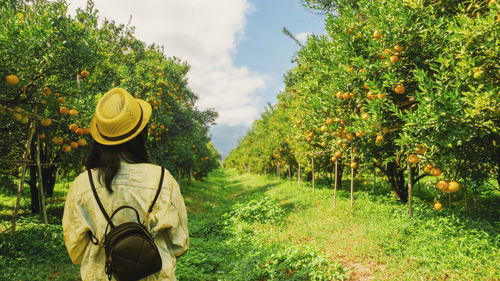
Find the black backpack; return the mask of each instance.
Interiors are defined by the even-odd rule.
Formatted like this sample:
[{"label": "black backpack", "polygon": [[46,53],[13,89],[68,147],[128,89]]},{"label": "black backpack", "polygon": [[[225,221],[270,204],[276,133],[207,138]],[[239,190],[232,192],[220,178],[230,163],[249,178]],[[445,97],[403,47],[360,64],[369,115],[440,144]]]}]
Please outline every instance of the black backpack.
[{"label": "black backpack", "polygon": [[[125,205],[121,206],[114,211],[110,218],[107,214],[97,194],[90,170],[88,171],[91,187],[97,202],[104,216],[108,222],[105,231],[104,241],[100,243],[93,233],[89,231],[89,235],[93,244],[104,247],[106,258],[105,271],[110,281],[113,275],[119,281],[130,281],[137,280],[158,272],[162,267],[162,263],[160,254],[152,236],[147,230],[143,223],[140,222],[140,217],[136,209],[130,206]],[[117,212],[127,208],[134,210],[137,218],[137,222],[126,222],[115,227],[112,221],[112,219]],[[165,170],[161,167],[161,175],[159,184],[154,198],[146,214],[146,218],[152,211],[161,189]],[[108,226],[111,226],[111,230],[108,234]]]}]

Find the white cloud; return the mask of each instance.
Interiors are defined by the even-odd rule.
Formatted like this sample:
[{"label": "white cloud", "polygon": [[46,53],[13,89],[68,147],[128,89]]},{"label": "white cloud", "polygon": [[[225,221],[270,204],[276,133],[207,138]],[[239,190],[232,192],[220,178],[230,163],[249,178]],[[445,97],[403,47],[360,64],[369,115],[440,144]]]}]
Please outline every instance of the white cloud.
[{"label": "white cloud", "polygon": [[308,36],[312,35],[312,33],[308,32],[303,32],[301,33],[297,33],[299,34],[295,35],[296,39],[302,43],[303,44],[305,44],[307,40]]},{"label": "white cloud", "polygon": [[[232,56],[236,51],[236,45],[243,34],[246,22],[246,15],[254,9],[246,0],[153,0],[135,1],[113,0],[95,0],[95,6],[99,11],[100,17],[112,19],[119,23],[127,23],[132,14],[131,25],[136,27],[136,37],[148,43],[156,43],[164,46],[166,55],[179,57],[190,64],[191,70],[188,75],[189,87],[200,96],[197,106],[202,109],[215,108],[219,113],[218,123],[225,123],[233,125],[242,123],[249,124],[258,116],[258,110],[254,94],[257,89],[265,88],[269,77],[263,74],[254,72],[245,67],[238,67],[233,64]],[[70,13],[74,14],[75,8],[86,6],[86,0],[68,0]]]}]

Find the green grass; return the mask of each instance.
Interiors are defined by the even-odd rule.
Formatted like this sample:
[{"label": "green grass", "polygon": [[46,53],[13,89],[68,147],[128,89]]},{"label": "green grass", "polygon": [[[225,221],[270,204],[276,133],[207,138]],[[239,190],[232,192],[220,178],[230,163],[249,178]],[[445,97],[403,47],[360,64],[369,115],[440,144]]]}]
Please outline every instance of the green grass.
[{"label": "green grass", "polygon": [[[349,193],[343,189],[338,192],[336,208],[332,207],[333,191],[319,183],[313,193],[309,182],[298,188],[295,182],[248,174],[240,174],[233,170],[220,169],[212,172],[206,181],[180,184],[189,211],[190,251],[178,261],[176,273],[179,280],[327,280],[477,280],[499,280],[500,272],[500,226],[498,204],[498,193],[491,194],[479,204],[478,212],[467,215],[461,206],[461,197],[454,198],[451,208],[445,200],[445,208],[439,212],[432,210],[433,189],[422,188],[416,192],[413,218],[408,217],[408,206],[399,204],[380,181],[374,193],[360,181],[356,181],[355,206],[351,209]],[[49,199],[49,228],[44,228],[39,215],[33,216],[29,214],[27,201],[23,201],[17,235],[13,238],[4,230],[10,227],[10,217],[14,202],[14,196],[0,195],[0,269],[0,280],[79,280],[79,267],[71,264],[63,244],[60,224],[66,185],[58,184],[53,198]]]}]

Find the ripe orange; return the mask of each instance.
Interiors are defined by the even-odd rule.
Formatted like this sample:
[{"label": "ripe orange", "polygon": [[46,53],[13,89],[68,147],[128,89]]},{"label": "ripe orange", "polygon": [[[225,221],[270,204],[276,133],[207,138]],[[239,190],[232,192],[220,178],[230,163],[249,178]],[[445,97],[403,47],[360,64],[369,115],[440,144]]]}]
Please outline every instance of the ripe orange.
[{"label": "ripe orange", "polygon": [[441,175],[442,171],[438,168],[437,167],[433,167],[431,170],[431,175],[436,176],[437,176]]},{"label": "ripe orange", "polygon": [[62,104],[66,103],[65,102],[64,98],[60,97],[56,100],[58,100],[58,103]]},{"label": "ripe orange", "polygon": [[42,119],[41,121],[41,125],[44,126],[50,126],[52,121],[51,120],[50,118],[45,118],[47,119]]},{"label": "ripe orange", "polygon": [[329,129],[324,125],[323,124],[320,128],[321,133],[322,132],[325,132]]},{"label": "ripe orange", "polygon": [[327,125],[332,125],[333,123],[333,119],[332,118],[328,118],[325,123]]},{"label": "ripe orange", "polygon": [[444,192],[447,191],[448,187],[449,187],[449,183],[444,180],[439,180],[436,185],[436,187],[440,190]]},{"label": "ripe orange", "polygon": [[357,162],[352,162],[351,161],[350,166],[352,169],[356,169],[358,166]]},{"label": "ripe orange", "polygon": [[442,204],[439,202],[435,202],[433,206],[433,207],[436,211],[440,211],[442,208]]},{"label": "ripe orange", "polygon": [[14,120],[17,121],[21,121],[23,117],[22,114],[18,113],[14,113],[13,116]]},{"label": "ripe orange", "polygon": [[368,183],[369,182],[365,181],[364,180],[363,185],[368,185]]},{"label": "ripe orange", "polygon": [[339,98],[339,99],[343,97],[343,92],[340,90],[336,92],[336,97]]},{"label": "ripe orange", "polygon": [[426,154],[424,153],[428,150],[427,149],[423,144],[422,146],[421,144],[417,146],[416,153],[421,154],[419,155]]},{"label": "ripe orange", "polygon": [[302,123],[302,119],[301,121],[300,119],[296,121],[297,125],[301,125]]},{"label": "ripe orange", "polygon": [[458,191],[460,188],[460,186],[458,182],[454,181],[450,181],[449,184],[448,189],[448,193],[452,193]]},{"label": "ripe orange", "polygon": [[429,164],[425,164],[424,168],[424,172],[429,173],[430,173],[433,167],[431,167],[433,166]]},{"label": "ripe orange", "polygon": [[394,49],[397,53],[401,53],[403,51],[403,47],[399,45],[395,45],[394,48]]},{"label": "ripe orange", "polygon": [[58,145],[62,145],[63,143],[63,138],[61,137],[54,137],[52,140],[54,144]]},{"label": "ripe orange", "polygon": [[341,139],[340,138],[337,142],[337,145],[341,146],[343,144],[343,140]]},{"label": "ripe orange", "polygon": [[79,128],[77,124],[73,123],[74,124],[70,124],[68,128],[70,128],[68,129],[74,132]]},{"label": "ripe orange", "polygon": [[350,133],[348,133],[346,134],[346,138],[349,142],[350,141],[354,140],[354,136]]},{"label": "ripe orange", "polygon": [[377,31],[374,31],[373,36],[374,39],[379,39],[383,36]]},{"label": "ripe orange", "polygon": [[375,143],[378,146],[382,146],[384,142],[384,137],[382,135],[378,135],[376,138]]},{"label": "ripe orange", "polygon": [[346,100],[349,100],[351,98],[351,94],[348,92],[344,92],[342,97]]},{"label": "ripe orange", "polygon": [[325,147],[327,145],[326,142],[323,141],[323,143],[322,141],[320,145],[323,147]]},{"label": "ripe orange", "polygon": [[342,152],[341,151],[337,151],[335,154],[335,157],[340,158],[342,156]]},{"label": "ripe orange", "polygon": [[41,106],[45,106],[47,102],[46,100],[43,100],[39,102],[43,105]]},{"label": "ripe orange", "polygon": [[90,134],[90,128],[83,128],[83,134],[86,135]]},{"label": "ripe orange", "polygon": [[394,89],[395,93],[398,94],[404,94],[405,92],[405,88],[404,86],[400,84],[401,85],[397,85]]},{"label": "ripe orange", "polygon": [[46,87],[44,87],[42,91],[43,91],[44,94],[48,96],[49,94],[50,96],[51,92],[50,88]]},{"label": "ripe orange", "polygon": [[366,97],[370,100],[372,100],[378,96],[374,93],[375,92],[369,91],[366,93]]},{"label": "ripe orange", "polygon": [[369,88],[366,82],[363,84],[363,87],[364,89],[369,90]]},{"label": "ripe orange", "polygon": [[366,113],[363,113],[361,116],[362,120],[366,120],[366,119],[370,118],[370,114]]},{"label": "ripe orange", "polygon": [[70,112],[68,108],[66,107],[60,107],[60,108],[59,112],[64,115],[68,114]]},{"label": "ripe orange", "polygon": [[75,134],[79,136],[83,135],[83,129],[82,128],[78,128],[74,131],[75,133]]},{"label": "ripe orange", "polygon": [[364,133],[361,131],[357,131],[356,133],[356,137],[360,138],[364,136]]},{"label": "ripe orange", "polygon": [[69,112],[70,115],[73,116],[77,115],[78,111],[75,109],[71,109]]},{"label": "ripe orange", "polygon": [[62,95],[59,93],[55,93],[54,96],[56,97],[60,97]]},{"label": "ripe orange", "polygon": [[84,78],[87,78],[89,76],[89,72],[87,70],[83,70],[80,75]]},{"label": "ripe orange", "polygon": [[16,75],[12,74],[7,76],[6,77],[6,82],[10,85],[17,85],[19,83],[19,79]]},{"label": "ripe orange", "polygon": [[39,134],[38,138],[41,139],[45,139],[46,137],[47,136],[43,133],[41,134]]},{"label": "ripe orange", "polygon": [[379,99],[382,99],[386,97],[388,95],[384,93],[378,93],[377,96]]},{"label": "ripe orange", "polygon": [[411,164],[415,164],[419,162],[418,156],[415,154],[410,154],[408,158],[408,160]]},{"label": "ripe orange", "polygon": [[399,59],[400,58],[396,55],[391,55],[390,60],[391,63],[394,63],[398,61]]},{"label": "ripe orange", "polygon": [[70,145],[72,149],[74,149],[78,148],[78,143],[76,142],[71,142]]},{"label": "ripe orange", "polygon": [[330,160],[332,161],[330,162],[335,162],[339,159],[336,158],[338,157],[332,156]]},{"label": "ripe orange", "polygon": [[66,153],[71,151],[71,146],[67,145],[63,146],[63,152],[65,152]]}]

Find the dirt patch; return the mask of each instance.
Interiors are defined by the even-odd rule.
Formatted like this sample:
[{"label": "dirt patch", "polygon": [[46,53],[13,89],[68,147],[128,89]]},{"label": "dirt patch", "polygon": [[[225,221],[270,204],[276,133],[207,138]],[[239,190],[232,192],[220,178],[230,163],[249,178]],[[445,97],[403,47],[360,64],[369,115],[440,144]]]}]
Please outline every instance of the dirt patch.
[{"label": "dirt patch", "polygon": [[358,281],[375,280],[374,275],[378,272],[383,271],[385,264],[379,263],[368,257],[364,257],[361,261],[360,259],[346,256],[338,256],[331,259],[337,261],[344,267],[346,271],[350,276],[350,280],[354,281]]}]

